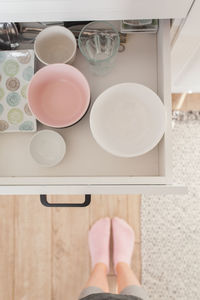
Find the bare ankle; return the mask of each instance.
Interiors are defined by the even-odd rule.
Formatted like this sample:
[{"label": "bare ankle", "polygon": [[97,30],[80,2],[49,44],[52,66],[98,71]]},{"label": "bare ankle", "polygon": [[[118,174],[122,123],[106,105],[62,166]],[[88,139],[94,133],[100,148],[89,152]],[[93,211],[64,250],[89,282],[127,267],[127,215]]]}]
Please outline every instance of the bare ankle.
[{"label": "bare ankle", "polygon": [[93,271],[96,271],[98,268],[98,270],[103,272],[107,274],[108,269],[106,264],[99,262],[100,263],[96,263],[93,269]]},{"label": "bare ankle", "polygon": [[121,271],[123,269],[131,269],[130,266],[130,265],[125,262],[118,262],[116,266],[116,271],[117,273]]}]

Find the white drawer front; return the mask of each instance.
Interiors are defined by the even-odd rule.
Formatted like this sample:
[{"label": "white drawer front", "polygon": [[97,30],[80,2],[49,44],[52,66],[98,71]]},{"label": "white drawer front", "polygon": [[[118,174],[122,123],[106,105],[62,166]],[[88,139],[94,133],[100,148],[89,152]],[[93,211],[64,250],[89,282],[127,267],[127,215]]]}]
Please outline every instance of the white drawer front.
[{"label": "white drawer front", "polygon": [[9,21],[18,22],[42,21],[85,20],[95,19],[100,20],[110,19],[114,20],[123,19],[130,19],[167,18],[182,18],[186,16],[192,4],[193,0],[169,0],[165,1],[157,0],[105,0],[98,1],[92,0],[47,0],[1,0],[0,17],[0,22],[5,22]]},{"label": "white drawer front", "polygon": [[183,186],[173,185],[70,185],[66,186],[60,185],[52,185],[46,186],[42,185],[34,186],[29,186],[24,185],[20,186],[0,186],[0,194],[6,194],[4,195],[14,194],[45,194],[49,195],[60,194],[60,195],[69,194],[183,194],[187,193],[187,188]]}]

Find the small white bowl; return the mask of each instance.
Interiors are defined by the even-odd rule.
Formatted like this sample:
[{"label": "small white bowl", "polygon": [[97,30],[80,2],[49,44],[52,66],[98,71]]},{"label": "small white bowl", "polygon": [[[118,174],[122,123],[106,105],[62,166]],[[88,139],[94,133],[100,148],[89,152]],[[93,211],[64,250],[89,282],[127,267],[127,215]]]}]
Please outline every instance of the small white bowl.
[{"label": "small white bowl", "polygon": [[75,58],[77,49],[77,44],[76,39],[73,33],[69,29],[62,26],[54,25],[56,26],[50,26],[42,30],[37,36],[35,40],[34,47],[34,51],[37,58],[41,63],[43,65],[47,65],[57,63],[63,63],[72,64]]},{"label": "small white bowl", "polygon": [[64,140],[62,136],[56,132],[51,130],[42,130],[38,132],[32,137],[32,138],[30,142],[30,153],[33,159],[39,164],[44,167],[51,167],[56,165],[61,162],[61,161],[64,157],[66,150],[66,145]]}]

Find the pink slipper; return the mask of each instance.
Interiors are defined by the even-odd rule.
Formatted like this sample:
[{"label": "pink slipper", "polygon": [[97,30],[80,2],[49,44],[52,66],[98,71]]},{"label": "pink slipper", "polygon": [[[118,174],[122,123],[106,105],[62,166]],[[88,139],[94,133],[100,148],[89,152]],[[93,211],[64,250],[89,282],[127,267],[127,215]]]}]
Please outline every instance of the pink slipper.
[{"label": "pink slipper", "polygon": [[121,262],[128,263],[126,264],[130,265],[133,252],[134,248],[135,237],[133,229],[130,227],[126,221],[115,216],[112,220],[113,243],[113,261],[115,270],[118,263]]},{"label": "pink slipper", "polygon": [[106,265],[107,267],[107,271],[109,271],[109,260],[110,236],[110,232],[111,222],[110,218],[106,217],[99,220],[93,225],[89,232],[88,238],[89,240],[89,246],[92,264],[92,269],[98,263],[102,263]]}]

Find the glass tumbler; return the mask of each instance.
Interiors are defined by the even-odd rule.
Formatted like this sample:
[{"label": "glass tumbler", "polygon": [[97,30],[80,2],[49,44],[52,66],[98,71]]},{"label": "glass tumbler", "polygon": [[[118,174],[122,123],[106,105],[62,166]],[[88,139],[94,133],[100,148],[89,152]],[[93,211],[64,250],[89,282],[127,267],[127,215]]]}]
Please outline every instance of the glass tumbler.
[{"label": "glass tumbler", "polygon": [[79,35],[78,41],[79,49],[83,55],[91,65],[92,72],[98,75],[103,75],[111,71],[114,61],[114,59],[118,51],[120,43],[120,38],[117,29],[111,24],[107,22],[103,21],[96,21],[90,23],[83,27]]}]

